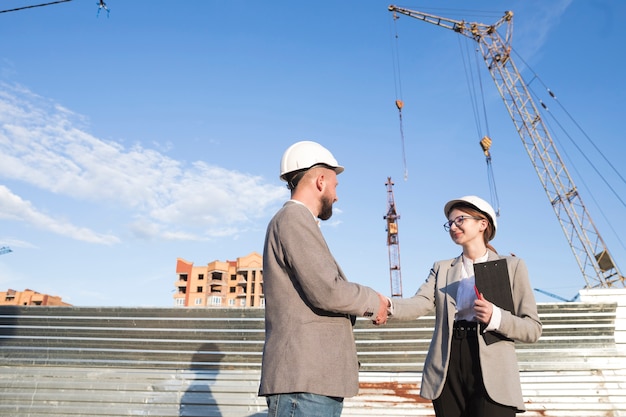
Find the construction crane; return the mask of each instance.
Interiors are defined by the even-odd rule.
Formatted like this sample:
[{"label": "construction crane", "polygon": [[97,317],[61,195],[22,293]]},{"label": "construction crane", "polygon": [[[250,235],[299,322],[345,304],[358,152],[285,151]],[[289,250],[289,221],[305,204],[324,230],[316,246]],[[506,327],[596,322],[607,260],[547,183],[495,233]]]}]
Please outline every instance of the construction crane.
[{"label": "construction crane", "polygon": [[398,234],[398,225],[397,221],[400,217],[397,213],[394,199],[393,188],[394,183],[391,181],[391,177],[388,177],[386,184],[387,188],[387,194],[388,208],[387,213],[384,217],[387,224],[387,241],[389,256],[390,273],[391,293],[391,297],[402,297],[402,287],[400,261],[400,252]]},{"label": "construction crane", "polygon": [[534,290],[543,294],[559,300],[561,301],[568,302],[572,302],[576,301],[579,297],[580,295],[579,293],[577,294],[573,297],[569,299],[563,297],[549,292],[538,288],[534,288]]},{"label": "construction crane", "polygon": [[[511,57],[511,44],[513,12],[508,11],[495,24],[469,23],[390,5],[387,10],[398,13],[454,31],[477,42],[484,60],[519,134],[556,215],[567,238],[576,260],[586,282],[586,288],[609,288],[619,284],[626,286],[625,278],[620,272],[591,218],[568,171],[563,162],[521,75]],[[504,39],[497,30],[502,26],[506,27]]]},{"label": "construction crane", "polygon": [[7,246],[2,246],[4,247],[0,247],[0,255],[5,254],[12,252],[12,250]]}]

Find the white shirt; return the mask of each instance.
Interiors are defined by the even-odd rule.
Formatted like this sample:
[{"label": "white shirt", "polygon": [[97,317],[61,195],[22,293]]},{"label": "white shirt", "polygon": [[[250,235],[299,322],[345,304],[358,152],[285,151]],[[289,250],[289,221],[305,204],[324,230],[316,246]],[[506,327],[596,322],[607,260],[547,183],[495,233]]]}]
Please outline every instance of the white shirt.
[{"label": "white shirt", "polygon": [[[477,298],[475,290],[475,278],[473,264],[486,262],[488,259],[488,252],[473,261],[462,255],[463,266],[462,264],[462,277],[457,290],[457,310],[455,320],[477,321],[474,312],[474,302]],[[497,330],[500,324],[501,318],[501,312],[499,308],[492,304],[493,308],[492,318],[485,331]]]}]

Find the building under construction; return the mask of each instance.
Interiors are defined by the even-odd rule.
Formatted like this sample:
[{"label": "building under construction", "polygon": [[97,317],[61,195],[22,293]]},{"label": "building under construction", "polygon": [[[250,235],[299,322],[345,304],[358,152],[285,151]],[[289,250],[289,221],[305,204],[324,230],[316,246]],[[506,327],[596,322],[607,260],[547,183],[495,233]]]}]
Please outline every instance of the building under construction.
[{"label": "building under construction", "polygon": [[62,301],[61,297],[40,293],[26,288],[24,291],[17,291],[9,288],[6,292],[0,292],[0,305],[27,306],[70,306],[72,305]]},{"label": "building under construction", "polygon": [[262,256],[255,251],[246,256],[240,257],[235,261],[220,261],[216,260],[204,266],[196,266],[191,262],[178,258],[176,267],[177,279],[175,283],[176,291],[174,295],[174,306],[182,307],[264,307]]}]

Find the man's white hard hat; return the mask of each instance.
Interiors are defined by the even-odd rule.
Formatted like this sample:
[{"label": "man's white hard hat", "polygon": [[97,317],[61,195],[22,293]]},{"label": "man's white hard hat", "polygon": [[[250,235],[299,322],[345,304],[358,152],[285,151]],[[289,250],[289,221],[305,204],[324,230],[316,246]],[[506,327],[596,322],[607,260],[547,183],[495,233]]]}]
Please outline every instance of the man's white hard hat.
[{"label": "man's white hard hat", "polygon": [[344,167],[339,165],[337,161],[330,151],[318,143],[311,141],[300,141],[290,146],[283,154],[280,165],[280,180],[287,181],[286,177],[290,174],[299,171],[304,171],[316,165],[324,165],[333,170],[338,174],[344,171]]},{"label": "man's white hard hat", "polygon": [[445,204],[444,209],[444,215],[448,218],[451,209],[455,204],[459,203],[463,203],[471,205],[479,211],[486,215],[486,216],[493,226],[493,233],[489,241],[495,237],[497,226],[496,216],[495,211],[490,204],[486,201],[479,197],[470,195],[451,200]]}]

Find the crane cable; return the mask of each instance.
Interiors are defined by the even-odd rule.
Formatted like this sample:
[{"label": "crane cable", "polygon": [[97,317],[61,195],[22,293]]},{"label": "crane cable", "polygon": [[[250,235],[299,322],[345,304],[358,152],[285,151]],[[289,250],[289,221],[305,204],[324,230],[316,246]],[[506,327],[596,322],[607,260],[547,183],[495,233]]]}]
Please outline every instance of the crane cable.
[{"label": "crane cable", "polygon": [[399,39],[396,22],[399,19],[395,11],[392,16],[394,27],[394,36],[395,42],[392,48],[394,75],[394,85],[396,98],[395,102],[399,115],[399,122],[401,141],[404,172],[404,180],[408,181],[408,172],[406,159],[405,142],[403,125],[402,112],[403,105],[401,81],[400,75],[399,54],[398,39]]},{"label": "crane cable", "polygon": [[[565,134],[570,140],[574,146],[583,156],[586,161],[590,164],[592,168],[609,189],[610,189],[618,200],[626,207],[625,203],[622,199],[608,183],[604,176],[600,173],[587,156],[573,140],[573,139],[554,115],[540,98],[538,98],[535,92],[531,90],[536,99],[539,101],[543,109],[549,114],[551,118]],[[586,183],[584,179],[584,175],[581,174],[574,164],[571,164],[572,168],[576,173],[587,191],[597,207],[599,211],[620,244],[621,247],[626,249],[626,246],[620,237],[620,234],[615,230],[607,216],[602,209],[602,207],[596,199],[590,188]],[[551,128],[547,120],[544,119],[544,123],[551,129],[552,134],[556,139],[556,135],[553,128]],[[564,147],[561,145],[561,151],[568,159],[572,160],[567,153]]]},{"label": "crane cable", "polygon": [[[590,165],[592,168],[612,192],[615,196],[622,204],[626,208],[626,203],[617,193],[613,187],[609,184],[605,177],[601,174],[597,168],[588,157],[584,151],[574,142],[570,134],[566,131],[564,127],[558,120],[545,103],[539,98],[537,98],[535,93],[533,92],[535,96],[544,110],[550,115],[552,119],[565,134],[570,140],[574,146],[581,154],[584,158]],[[550,90],[550,94],[551,94],[555,100],[556,98]],[[607,161],[611,167],[611,168],[615,169],[611,164]],[[617,173],[618,177],[622,178],[619,173]]]},{"label": "crane cable", "polygon": [[[534,79],[538,80],[545,89],[551,98],[556,101],[561,109],[589,142],[622,182],[626,185],[626,180],[624,177],[608,159],[592,140],[586,132],[578,123],[569,112],[561,103],[556,96],[556,94],[549,88],[547,86],[539,76],[523,59],[515,50],[513,50],[517,56],[532,73],[533,75],[533,80],[526,85],[529,87]],[[587,156],[574,141],[572,137],[567,132],[565,128],[560,124],[556,118],[550,111],[547,105],[539,98],[537,98],[543,109],[546,110],[557,123],[561,129],[565,132],[567,137],[599,176],[607,186],[615,195],[626,208],[626,203],[619,197],[613,188],[599,172]]]},{"label": "crane cable", "polygon": [[73,0],[61,0],[57,1],[54,1],[46,3],[33,5],[25,6],[17,8],[4,10],[0,10],[0,13],[4,13],[18,11],[31,8],[41,7],[62,3],[71,1]]},{"label": "crane cable", "polygon": [[[467,61],[464,53],[462,39],[458,38],[467,83],[478,136],[482,138],[479,143],[485,156],[487,168],[487,173],[491,203],[495,210],[497,218],[500,216],[500,207],[492,162],[492,157],[490,151],[492,141],[490,137],[489,127],[484,96],[484,91],[481,77],[480,76],[480,63],[478,59],[478,50],[474,53],[476,68],[476,76],[473,77],[472,66],[468,64],[471,61],[469,52],[469,48],[464,48],[467,55]],[[477,101],[476,86],[474,82],[475,77],[478,81],[478,86],[482,103],[482,118],[484,118],[484,122],[486,133],[484,136],[482,132],[481,115],[480,117]]]},{"label": "crane cable", "polygon": [[[590,160],[585,152],[577,145],[572,137],[554,115],[549,108],[531,87],[532,81],[537,80],[547,92],[550,97],[556,101],[561,109],[600,155],[608,165],[617,175],[617,177],[626,183],[624,178],[611,163],[597,146],[593,142],[589,136],[570,114],[557,98],[555,93],[545,84],[539,76],[517,52],[513,49],[516,55],[533,74],[533,78],[529,83],[525,83],[526,85],[545,111],[565,134],[569,140],[596,173],[599,177],[625,208],[626,204],[597,168]],[[584,185],[599,211],[620,244],[624,249],[626,246],[622,240],[619,233],[615,230],[610,221],[602,209],[602,205],[598,203],[590,189],[586,184],[584,180],[584,176],[577,170],[574,164],[573,168]],[[561,150],[567,156],[564,146]],[[555,137],[554,129],[550,129]],[[544,119],[544,121],[548,126],[548,121]]]}]

